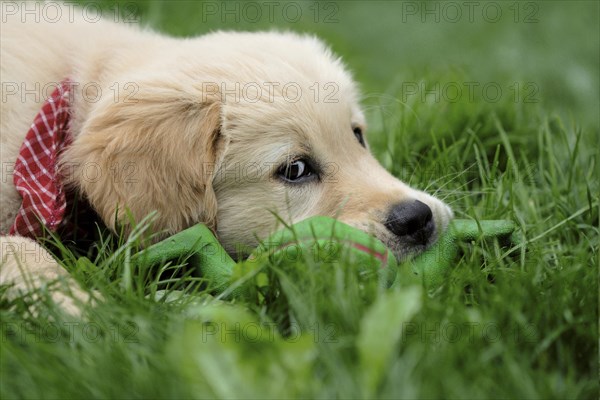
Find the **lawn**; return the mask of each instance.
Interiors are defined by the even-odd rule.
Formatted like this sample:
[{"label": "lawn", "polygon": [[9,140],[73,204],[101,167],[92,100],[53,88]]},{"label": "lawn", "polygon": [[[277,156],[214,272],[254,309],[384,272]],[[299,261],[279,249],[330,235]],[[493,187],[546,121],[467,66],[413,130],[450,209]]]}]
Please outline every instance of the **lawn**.
[{"label": "lawn", "polygon": [[437,3],[378,1],[264,3],[143,1],[135,2],[100,2],[105,14],[135,19],[174,36],[191,36],[217,29],[261,30],[275,27],[320,35],[342,56],[361,84],[369,126],[369,142],[376,157],[397,177],[450,203],[459,219],[513,219],[521,242],[506,249],[494,242],[467,243],[442,286],[431,291],[409,280],[393,290],[380,289],[375,278],[361,276],[350,262],[273,262],[262,266],[263,292],[251,298],[231,300],[212,295],[200,279],[187,273],[161,293],[169,274],[182,274],[181,262],[165,266],[162,274],[151,268],[131,269],[127,258],[138,243],[107,235],[93,253],[81,254],[68,246],[53,245],[66,268],[103,295],[98,305],[79,321],[67,316],[42,296],[36,314],[22,313],[31,298],[1,299],[0,398],[13,398],[537,398],[599,398],[598,339],[599,144],[600,70],[599,3],[592,1]]}]

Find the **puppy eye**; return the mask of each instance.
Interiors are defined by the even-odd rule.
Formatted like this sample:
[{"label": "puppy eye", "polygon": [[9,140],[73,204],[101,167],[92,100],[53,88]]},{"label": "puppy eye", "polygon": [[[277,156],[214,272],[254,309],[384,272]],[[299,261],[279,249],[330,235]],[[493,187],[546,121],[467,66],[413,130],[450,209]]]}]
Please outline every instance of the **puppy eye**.
[{"label": "puppy eye", "polygon": [[355,136],[359,143],[364,147],[366,147],[363,136],[362,129],[359,127],[354,127],[353,130]]},{"label": "puppy eye", "polygon": [[311,167],[307,161],[300,159],[292,162],[288,164],[281,166],[278,171],[278,175],[284,180],[289,182],[296,183],[315,177],[316,177],[315,171]]}]

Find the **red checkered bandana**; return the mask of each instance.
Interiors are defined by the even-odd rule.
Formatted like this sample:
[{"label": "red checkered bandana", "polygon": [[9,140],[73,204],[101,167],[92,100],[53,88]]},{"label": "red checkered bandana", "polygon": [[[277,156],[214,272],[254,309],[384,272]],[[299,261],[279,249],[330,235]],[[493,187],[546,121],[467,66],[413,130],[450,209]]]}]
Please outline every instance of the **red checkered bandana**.
[{"label": "red checkered bandana", "polygon": [[15,220],[10,230],[11,235],[28,236],[34,238],[42,236],[45,227],[54,233],[64,220],[67,201],[61,178],[57,170],[57,160],[61,150],[71,143],[71,138],[68,132],[70,117],[70,80],[65,80],[59,85],[45,102],[32,124],[20,149],[13,173],[13,181],[16,189],[22,198],[22,203]]}]

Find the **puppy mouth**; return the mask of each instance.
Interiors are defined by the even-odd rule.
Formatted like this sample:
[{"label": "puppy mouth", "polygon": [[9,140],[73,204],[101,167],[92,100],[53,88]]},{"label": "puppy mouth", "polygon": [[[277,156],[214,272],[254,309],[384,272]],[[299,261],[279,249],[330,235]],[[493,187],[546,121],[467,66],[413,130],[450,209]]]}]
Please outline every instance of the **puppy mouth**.
[{"label": "puppy mouth", "polygon": [[423,233],[416,236],[398,237],[392,234],[374,235],[380,240],[390,249],[399,262],[407,260],[416,256],[422,253],[432,246],[437,240],[437,232],[432,223],[432,231],[428,234]]}]

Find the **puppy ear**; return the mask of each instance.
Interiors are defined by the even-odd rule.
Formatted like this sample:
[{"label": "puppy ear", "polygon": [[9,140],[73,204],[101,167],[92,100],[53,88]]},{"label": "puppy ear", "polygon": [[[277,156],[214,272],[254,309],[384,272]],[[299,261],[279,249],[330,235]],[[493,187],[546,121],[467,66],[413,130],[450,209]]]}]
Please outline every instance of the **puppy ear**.
[{"label": "puppy ear", "polygon": [[153,224],[153,230],[170,234],[202,221],[215,230],[217,206],[212,181],[216,165],[220,163],[227,143],[220,133],[221,121],[221,104],[214,94],[205,96],[200,90],[163,77],[135,84],[138,93],[128,98],[104,99],[91,109],[90,115],[61,159],[61,166],[68,183],[79,189],[109,227],[115,230],[115,222],[128,227],[127,209],[138,222],[153,210],[159,212]]}]

